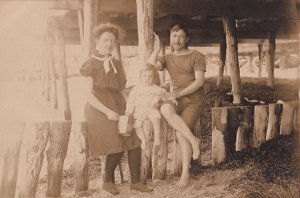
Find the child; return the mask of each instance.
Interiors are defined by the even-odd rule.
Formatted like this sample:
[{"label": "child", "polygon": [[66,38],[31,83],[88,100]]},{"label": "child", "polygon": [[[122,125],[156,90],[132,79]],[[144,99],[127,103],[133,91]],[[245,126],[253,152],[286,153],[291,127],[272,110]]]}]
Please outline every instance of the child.
[{"label": "child", "polygon": [[146,138],[142,126],[144,120],[149,119],[153,126],[154,134],[154,145],[156,146],[160,145],[160,136],[159,138],[161,126],[160,125],[161,115],[159,111],[160,104],[159,102],[163,100],[172,100],[176,104],[175,98],[169,98],[171,99],[166,98],[167,91],[164,89],[154,84],[154,82],[156,71],[153,65],[148,65],[140,71],[140,78],[141,84],[134,87],[130,93],[128,99],[126,109],[126,115],[133,115],[134,121],[133,128],[135,128],[137,136],[141,139],[141,148],[144,149],[146,148]]}]

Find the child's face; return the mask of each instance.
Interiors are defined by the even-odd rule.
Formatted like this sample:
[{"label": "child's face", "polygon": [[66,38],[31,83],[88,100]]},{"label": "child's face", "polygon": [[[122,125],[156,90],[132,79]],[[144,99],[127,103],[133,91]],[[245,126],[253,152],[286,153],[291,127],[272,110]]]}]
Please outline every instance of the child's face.
[{"label": "child's face", "polygon": [[140,75],[141,83],[144,85],[152,85],[154,80],[154,72],[152,71],[143,71]]}]

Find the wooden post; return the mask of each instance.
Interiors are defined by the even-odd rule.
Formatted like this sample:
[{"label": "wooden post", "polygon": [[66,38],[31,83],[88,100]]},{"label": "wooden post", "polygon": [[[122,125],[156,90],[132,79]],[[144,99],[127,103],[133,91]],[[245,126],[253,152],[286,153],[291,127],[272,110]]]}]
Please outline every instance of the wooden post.
[{"label": "wooden post", "polygon": [[55,40],[57,47],[57,65],[59,77],[59,82],[62,92],[62,98],[61,98],[64,115],[65,120],[71,120],[71,116],[70,103],[68,90],[67,73],[65,55],[65,42],[64,35],[62,29],[62,28],[58,22],[53,20],[53,32]]},{"label": "wooden post", "polygon": [[47,41],[47,45],[48,61],[48,65],[50,73],[51,87],[51,96],[54,108],[55,109],[57,109],[58,106],[57,101],[57,88],[56,79],[55,62],[53,50],[53,46],[54,40],[51,34],[51,31],[48,32]]},{"label": "wooden post", "polygon": [[274,71],[275,53],[275,33],[273,32],[268,32],[268,39],[266,39],[266,68],[267,66],[268,75],[267,86],[272,87],[274,86]]},{"label": "wooden post", "polygon": [[[164,71],[159,71],[159,74],[160,84],[163,84],[166,80],[166,70],[162,70]],[[161,48],[160,55],[163,56],[164,56],[166,52],[164,51],[166,51],[165,47],[166,48],[164,44],[162,42],[161,44]]]},{"label": "wooden post", "polygon": [[[136,0],[137,12],[137,25],[138,29],[139,55],[139,61],[141,68],[145,65],[148,58],[153,50],[153,0]],[[153,143],[149,141],[153,138],[153,130],[150,122],[144,122],[143,127],[144,131],[148,144],[145,150],[142,150],[141,163],[141,182],[146,183],[150,170],[151,166],[150,165],[151,161],[152,145]]]},{"label": "wooden post", "polygon": [[50,145],[46,151],[48,164],[47,181],[47,189],[46,196],[51,197],[60,197],[61,193],[62,174],[64,162],[66,155],[69,141],[69,137],[71,128],[71,121],[56,121],[52,123],[51,129],[49,135],[49,141]]},{"label": "wooden post", "polygon": [[86,122],[73,122],[72,125],[72,130],[71,134],[72,138],[71,138],[74,142],[72,143],[73,147],[74,160],[73,165],[74,174],[75,186],[75,193],[76,193],[89,190],[88,189],[89,184],[88,167],[88,152],[89,152],[87,140],[87,126]]},{"label": "wooden post", "polygon": [[295,114],[293,122],[293,128],[295,133],[298,134],[298,138],[300,138],[300,102],[299,100],[295,102],[294,102],[296,106]]},{"label": "wooden post", "polygon": [[83,29],[83,17],[82,10],[77,10],[77,15],[79,28],[80,38],[80,43],[83,48],[84,45],[84,38],[83,34],[84,36]]},{"label": "wooden post", "polygon": [[222,84],[224,73],[224,69],[226,61],[226,41],[222,41],[220,44],[220,48],[219,61],[219,68],[218,73],[217,86],[220,86]]},{"label": "wooden post", "polygon": [[48,138],[50,127],[50,122],[26,122],[25,126],[21,149],[20,160],[18,174],[16,196],[17,198],[30,197],[35,197],[39,176],[43,161],[44,152]]},{"label": "wooden post", "polygon": [[141,155],[141,175],[140,173],[141,182],[145,184],[147,183],[147,179],[150,177],[151,179],[151,161],[152,155],[153,141],[152,141],[154,137],[153,136],[153,129],[150,121],[149,120],[145,120],[143,123],[143,128],[146,139],[147,144],[145,150],[142,150]]},{"label": "wooden post", "polygon": [[253,63],[253,55],[251,52],[249,55],[248,64],[248,68],[250,73],[253,73],[254,72]]},{"label": "wooden post", "polygon": [[233,18],[229,16],[224,16],[223,19],[224,30],[226,37],[226,46],[227,44],[226,53],[226,65],[229,66],[230,70],[230,74],[232,87],[233,100],[233,104],[240,104],[242,99],[241,86],[240,73],[238,59],[238,48],[236,34],[236,29]]},{"label": "wooden post", "polygon": [[287,52],[284,50],[280,52],[282,53],[280,56],[280,61],[279,65],[280,69],[286,69],[287,67]]},{"label": "wooden post", "polygon": [[161,132],[160,136],[161,144],[157,147],[154,146],[153,150],[152,159],[152,171],[153,169],[152,176],[152,180],[159,179],[164,180],[162,179],[166,179],[167,171],[168,148],[168,124],[166,120],[162,118],[161,123]]},{"label": "wooden post", "polygon": [[263,44],[258,44],[258,57],[259,61],[258,66],[259,70],[258,71],[258,77],[262,77],[262,71],[263,57]]},{"label": "wooden post", "polygon": [[298,105],[294,102],[284,102],[282,106],[282,113],[280,127],[280,135],[290,135],[293,131],[293,121],[295,116],[296,110],[296,105]]},{"label": "wooden post", "polygon": [[254,108],[254,125],[252,139],[252,146],[255,148],[259,148],[263,142],[264,143],[266,140],[266,133],[268,124],[269,114],[269,106],[267,105],[256,105]]},{"label": "wooden post", "polygon": [[268,126],[266,136],[266,140],[270,140],[273,139],[279,135],[280,125],[281,116],[282,110],[282,104],[269,104],[269,115]]},{"label": "wooden post", "polygon": [[17,180],[20,151],[22,140],[23,133],[24,129],[24,122],[15,122],[11,123],[6,123],[5,126],[1,125],[1,131],[8,133],[0,138],[4,141],[8,142],[6,145],[5,142],[1,142],[0,149],[0,197],[15,197],[15,193]]},{"label": "wooden post", "polygon": [[[50,78],[50,71],[49,60],[50,58],[48,53],[46,53],[46,57],[45,70],[45,74],[44,72],[45,78],[45,93],[46,91],[45,96],[47,101],[50,101],[50,85],[51,87]],[[47,49],[46,51],[48,51]]]},{"label": "wooden post", "polygon": [[241,151],[248,148],[249,144],[250,136],[250,134],[252,130],[254,121],[253,118],[253,109],[252,107],[242,106],[240,108],[239,106],[240,112],[240,123],[239,127],[237,131],[236,142],[236,151]]},{"label": "wooden post", "polygon": [[95,14],[97,13],[93,13],[96,11],[95,8],[94,9],[96,3],[95,0],[84,0],[83,3],[83,20],[84,18],[83,25],[83,42],[84,40],[83,49],[83,56],[84,61],[86,61],[90,58],[93,51],[94,46],[93,45],[94,42],[93,41],[92,31],[94,26],[95,21]]}]

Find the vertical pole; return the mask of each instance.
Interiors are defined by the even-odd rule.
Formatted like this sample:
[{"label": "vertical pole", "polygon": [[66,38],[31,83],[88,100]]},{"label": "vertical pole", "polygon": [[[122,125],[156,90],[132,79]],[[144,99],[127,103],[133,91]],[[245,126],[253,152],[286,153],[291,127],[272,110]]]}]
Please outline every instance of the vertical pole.
[{"label": "vertical pole", "polygon": [[71,113],[69,95],[68,90],[67,73],[65,55],[65,41],[63,33],[60,25],[57,21],[53,21],[53,31],[55,40],[57,47],[57,65],[59,77],[59,83],[61,87],[62,93],[62,105],[64,113],[64,116],[65,120],[71,120]]},{"label": "vertical pole", "polygon": [[83,42],[83,57],[84,61],[86,61],[91,57],[93,46],[93,39],[92,35],[93,21],[94,17],[93,16],[93,4],[94,0],[84,0],[83,3],[83,14],[84,18],[83,29],[83,37],[84,35]]},{"label": "vertical pole", "polygon": [[[148,58],[153,50],[153,0],[136,0],[137,12],[138,39],[139,47],[138,45],[139,53],[139,64],[141,68],[145,65]],[[149,142],[145,150],[142,150],[141,163],[141,182],[147,183],[148,174],[150,169],[151,159],[151,143]],[[153,129],[148,129],[148,125],[144,124],[143,126],[147,141],[150,140],[153,135]]]},{"label": "vertical pole", "polygon": [[262,77],[262,70],[263,56],[263,44],[258,44],[258,56],[259,60],[258,67],[259,68],[258,73],[258,77]]},{"label": "vertical pole", "polygon": [[286,69],[287,67],[287,54],[286,50],[282,50],[281,53],[280,57],[280,61],[279,65],[280,69]]},{"label": "vertical pole", "polygon": [[237,104],[241,103],[242,94],[241,91],[241,87],[240,72],[238,58],[238,47],[236,35],[236,28],[234,24],[234,20],[229,16],[224,16],[223,18],[224,32],[225,30],[227,48],[226,51],[226,65],[228,65],[230,69],[230,73],[232,88],[233,100],[233,104]]},{"label": "vertical pole", "polygon": [[268,37],[266,41],[266,63],[268,74],[267,86],[272,87],[274,86],[274,71],[275,53],[275,33],[273,32],[268,32]]},{"label": "vertical pole", "polygon": [[220,86],[221,85],[223,80],[224,70],[226,58],[226,41],[222,41],[220,44],[220,48],[219,61],[219,68],[218,73],[217,86]]},{"label": "vertical pole", "polygon": [[253,73],[254,72],[253,63],[253,55],[251,52],[249,55],[248,64],[248,68],[250,73]]},{"label": "vertical pole", "polygon": [[80,43],[83,48],[84,42],[84,38],[83,34],[84,36],[83,29],[83,17],[82,10],[77,10],[78,23],[79,27],[80,39]]}]

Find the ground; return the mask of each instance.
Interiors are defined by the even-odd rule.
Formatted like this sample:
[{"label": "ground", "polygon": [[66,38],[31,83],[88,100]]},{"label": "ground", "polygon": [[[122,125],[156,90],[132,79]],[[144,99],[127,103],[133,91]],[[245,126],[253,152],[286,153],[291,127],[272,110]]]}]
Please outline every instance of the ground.
[{"label": "ground", "polygon": [[[115,197],[200,197],[226,197],[230,198],[245,197],[249,198],[253,197],[279,197],[297,198],[300,196],[299,191],[300,182],[299,177],[300,173],[299,169],[300,149],[296,147],[300,143],[294,135],[280,138],[263,144],[259,150],[249,149],[245,152],[237,152],[224,163],[217,166],[211,166],[211,108],[217,106],[231,106],[232,97],[227,93],[230,93],[230,81],[227,77],[221,87],[216,88],[216,77],[208,78],[208,82],[205,87],[206,95],[203,108],[201,114],[201,137],[202,141],[201,150],[201,166],[195,166],[190,170],[193,174],[192,181],[188,187],[181,189],[177,189],[175,185],[179,178],[172,175],[172,165],[173,157],[172,136],[170,133],[169,144],[168,167],[168,175],[166,181],[148,181],[148,185],[155,190],[151,193],[142,193],[129,190],[129,175],[126,160],[124,164],[125,184],[120,184],[119,172],[117,168],[116,177],[117,188],[122,192]],[[297,80],[277,80],[273,89],[266,86],[266,79],[248,78],[242,79],[244,99],[242,105],[252,105],[264,103],[267,104],[279,101],[295,101],[298,97]],[[101,166],[100,158],[90,158],[90,163],[89,170],[90,180],[89,191],[77,197],[114,197],[101,189],[102,179]],[[74,185],[72,168],[63,171],[62,197],[74,197]],[[46,175],[40,178],[38,188],[37,197],[45,197],[46,187]]]}]

